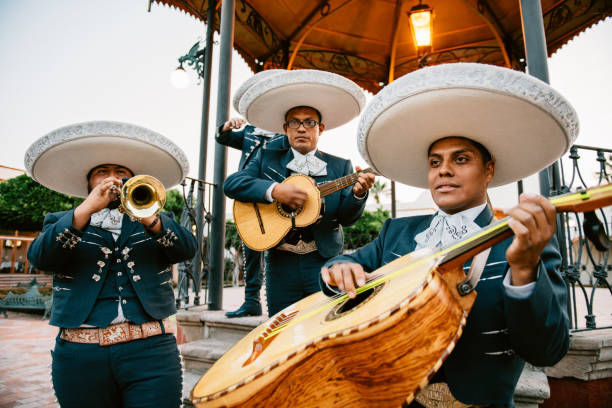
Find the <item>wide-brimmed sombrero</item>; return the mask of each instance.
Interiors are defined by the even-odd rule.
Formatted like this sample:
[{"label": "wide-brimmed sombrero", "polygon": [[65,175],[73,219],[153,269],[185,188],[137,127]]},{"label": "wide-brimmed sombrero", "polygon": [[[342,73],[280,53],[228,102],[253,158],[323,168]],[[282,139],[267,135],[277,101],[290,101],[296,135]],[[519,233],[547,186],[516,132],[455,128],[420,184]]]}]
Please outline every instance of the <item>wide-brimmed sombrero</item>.
[{"label": "wide-brimmed sombrero", "polygon": [[79,197],[88,196],[86,176],[91,169],[101,164],[117,164],[127,167],[136,175],[150,175],[160,180],[166,189],[182,181],[189,171],[189,165],[185,153],[169,139],[148,129],[131,124],[105,121],[95,121],[69,125],[53,131],[35,141],[26,152],[24,161],[28,174],[39,183],[55,191]]},{"label": "wide-brimmed sombrero", "polygon": [[239,104],[241,99],[244,94],[251,86],[260,81],[271,76],[283,72],[287,71],[283,69],[271,69],[269,70],[261,71],[252,76],[242,83],[238,89],[235,92],[233,96],[232,103],[235,110],[242,115],[245,115],[240,110]]},{"label": "wide-brimmed sombrero", "polygon": [[315,108],[321,113],[322,120],[327,130],[343,125],[359,115],[365,104],[365,97],[360,87],[351,80],[333,73],[315,70],[295,70],[282,72],[268,77],[256,82],[246,90],[239,103],[239,110],[245,117],[248,122],[260,128],[280,133],[284,133],[283,126],[285,113],[293,107],[302,106],[307,106]]},{"label": "wide-brimmed sombrero", "polygon": [[496,161],[495,175],[489,186],[493,187],[509,183],[533,174],[549,165],[562,156],[576,139],[579,127],[577,114],[566,99],[546,83],[524,73],[491,65],[471,63],[454,63],[429,67],[407,74],[388,85],[375,96],[364,111],[359,124],[357,139],[360,152],[366,161],[379,173],[391,179],[413,186],[427,188],[427,152],[432,143],[444,137],[459,136],[475,140],[487,148]]}]

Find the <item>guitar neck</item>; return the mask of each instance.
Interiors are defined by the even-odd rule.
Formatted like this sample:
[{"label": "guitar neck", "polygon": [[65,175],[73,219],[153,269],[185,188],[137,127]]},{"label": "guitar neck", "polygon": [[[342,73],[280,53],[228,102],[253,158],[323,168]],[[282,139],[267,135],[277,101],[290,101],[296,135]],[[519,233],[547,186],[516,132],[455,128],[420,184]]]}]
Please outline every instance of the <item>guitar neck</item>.
[{"label": "guitar neck", "polygon": [[[477,253],[502,241],[513,234],[508,224],[509,217],[506,217],[486,227],[481,231],[470,237],[440,251],[439,255],[443,256],[441,264],[452,263],[462,264]],[[596,209],[612,205],[612,183],[608,185],[597,187],[579,192],[566,194],[552,198],[550,201],[555,207],[557,212],[587,212]]]},{"label": "guitar neck", "polygon": [[373,169],[368,168],[354,173],[322,184],[318,186],[320,192],[320,196],[324,197],[331,194],[350,186],[355,184],[358,180],[359,174],[364,172],[368,172],[373,173]]}]

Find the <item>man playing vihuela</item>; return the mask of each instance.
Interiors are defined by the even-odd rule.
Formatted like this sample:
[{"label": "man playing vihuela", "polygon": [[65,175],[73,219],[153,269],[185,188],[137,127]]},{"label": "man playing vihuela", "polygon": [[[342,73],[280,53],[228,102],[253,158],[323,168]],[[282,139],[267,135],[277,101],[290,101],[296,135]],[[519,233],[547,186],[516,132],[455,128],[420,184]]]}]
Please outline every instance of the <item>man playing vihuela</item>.
[{"label": "man playing vihuela", "polygon": [[[270,203],[274,201],[284,204],[289,211],[298,210],[306,202],[308,195],[304,189],[282,182],[291,174],[302,174],[311,177],[317,184],[347,176],[353,172],[351,162],[317,150],[318,140],[325,128],[332,128],[342,125],[357,116],[364,104],[363,92],[352,81],[331,73],[311,70],[287,71],[264,79],[247,90],[240,102],[241,111],[245,114],[247,121],[258,127],[287,135],[290,147],[286,148],[261,150],[246,168],[228,177],[224,184],[224,191],[228,197],[247,203]],[[320,220],[314,224],[303,228],[294,228],[273,248],[265,253],[268,313],[272,316],[293,303],[319,290],[319,270],[326,260],[340,253],[343,246],[342,226],[352,225],[364,210],[368,190],[373,183],[374,178],[372,174],[361,173],[355,184],[325,197],[324,211]]]},{"label": "man playing vihuela", "polygon": [[[75,124],[58,129],[35,141],[25,154],[25,165],[32,178],[44,186],[62,193],[85,198],[75,209],[46,214],[42,232],[29,247],[28,258],[36,267],[53,273],[53,306],[49,323],[60,328],[52,354],[51,376],[57,400],[63,408],[101,407],[180,407],[182,394],[182,367],[172,323],[167,318],[176,313],[172,277],[172,265],[194,257],[197,245],[192,233],[177,223],[172,213],[142,213],[134,219],[118,210],[123,180],[138,175],[149,175],[159,180],[163,187],[148,183],[161,195],[163,190],[179,183],[188,174],[188,161],[182,150],[166,137],[141,127],[124,123],[99,121]],[[163,205],[152,192],[149,200],[143,195],[124,202],[129,209]]]},{"label": "man playing vihuela", "polygon": [[[387,220],[376,239],[352,254],[338,256],[328,261],[321,272],[322,288],[329,296],[344,291],[355,298],[356,289],[377,275],[376,270],[387,263],[421,248],[446,249],[476,233],[493,221],[493,213],[487,198],[487,188],[513,182],[541,170],[565,153],[577,135],[577,119],[571,106],[547,84],[521,73],[502,68],[478,64],[446,64],[417,71],[398,79],[378,94],[364,112],[359,129],[359,147],[366,159],[380,174],[409,185],[429,189],[439,211],[432,215]],[[481,253],[480,279],[476,287],[477,296],[462,335],[451,353],[410,407],[460,407],[469,406],[512,407],[514,391],[526,361],[537,366],[551,366],[567,353],[569,341],[565,286],[559,271],[561,258],[555,237],[555,208],[542,196],[527,193],[520,196],[518,205],[507,211],[513,236],[492,247],[490,253]],[[463,268],[467,273],[471,261]]]}]

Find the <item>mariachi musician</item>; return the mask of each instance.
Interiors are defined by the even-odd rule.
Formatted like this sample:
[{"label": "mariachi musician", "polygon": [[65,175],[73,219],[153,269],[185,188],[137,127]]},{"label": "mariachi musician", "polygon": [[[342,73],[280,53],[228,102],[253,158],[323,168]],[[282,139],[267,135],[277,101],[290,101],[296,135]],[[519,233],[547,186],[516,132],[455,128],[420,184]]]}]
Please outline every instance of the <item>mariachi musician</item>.
[{"label": "mariachi musician", "polygon": [[[216,136],[217,142],[241,151],[238,171],[244,169],[260,150],[268,148],[275,149],[288,148],[288,143],[286,135],[272,132],[249,125],[241,118],[232,118],[219,127]],[[255,251],[242,244],[244,260],[245,302],[236,310],[226,312],[226,316],[230,318],[249,316],[258,316],[262,314],[262,309],[260,301],[260,292],[262,280],[261,261],[261,252]],[[235,93],[233,99],[234,110],[240,112],[239,103],[245,92],[254,84],[263,79],[284,71],[279,69],[272,69],[259,72],[244,82]]]},{"label": "mariachi musician", "polygon": [[[261,128],[286,133],[290,147],[261,150],[251,162],[242,170],[229,176],[224,183],[224,191],[228,197],[244,202],[267,203],[276,200],[293,208],[299,208],[307,198],[307,193],[295,186],[281,183],[289,176],[297,173],[312,177],[317,184],[351,174],[353,169],[350,161],[319,151],[316,146],[322,131],[342,125],[358,115],[364,103],[363,92],[352,81],[335,74],[312,70],[286,71],[267,78],[251,86],[242,97],[240,105],[248,121]],[[295,302],[319,290],[319,271],[324,262],[331,257],[339,254],[343,246],[342,227],[355,223],[364,209],[368,190],[373,183],[374,176],[370,174],[361,174],[356,184],[326,197],[325,211],[320,221],[310,227],[293,229],[278,246],[267,251],[265,256],[268,311],[271,316]]]},{"label": "mariachi musician", "polygon": [[25,165],[32,178],[46,187],[62,193],[86,198],[76,209],[46,214],[42,232],[34,241],[28,250],[28,259],[37,267],[53,273],[53,307],[49,324],[60,327],[52,355],[52,382],[58,401],[62,407],[85,407],[152,406],[177,407],[181,405],[182,369],[174,332],[174,325],[167,318],[176,313],[172,277],[172,264],[193,258],[197,245],[192,234],[176,222],[172,213],[161,213],[134,220],[118,210],[118,197],[123,178],[141,174],[156,177],[167,188],[178,184],[188,172],[188,162],[182,150],[164,136],[135,125],[113,122],[87,122],[60,128],[35,141],[25,154]]},{"label": "mariachi musician", "polygon": [[[373,271],[399,257],[426,246],[438,250],[447,248],[492,222],[494,213],[488,203],[487,188],[513,182],[544,168],[567,151],[577,134],[577,121],[573,110],[557,93],[541,81],[503,68],[478,64],[446,64],[421,70],[399,79],[380,92],[368,107],[360,124],[359,144],[369,163],[381,174],[409,185],[429,189],[439,210],[433,215],[387,220],[375,240],[354,253],[339,256],[328,261],[321,272],[323,290],[331,295],[343,290],[354,298],[356,288],[374,276]],[[454,350],[424,390],[409,407],[470,406],[512,407],[514,391],[526,361],[538,366],[552,366],[566,354],[569,344],[566,290],[559,268],[561,260],[555,235],[555,209],[543,196],[522,193],[518,205],[507,211],[514,237],[493,246],[476,289],[478,294],[462,336]]]}]

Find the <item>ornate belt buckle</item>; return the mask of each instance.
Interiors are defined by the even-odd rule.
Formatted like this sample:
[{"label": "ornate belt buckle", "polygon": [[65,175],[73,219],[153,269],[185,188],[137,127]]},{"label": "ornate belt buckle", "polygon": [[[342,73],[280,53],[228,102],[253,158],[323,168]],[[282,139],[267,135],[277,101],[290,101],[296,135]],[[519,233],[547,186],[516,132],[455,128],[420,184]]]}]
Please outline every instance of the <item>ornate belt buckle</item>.
[{"label": "ornate belt buckle", "polygon": [[127,322],[111,325],[106,328],[99,328],[99,342],[100,346],[106,346],[129,341],[130,339],[129,324]]}]

